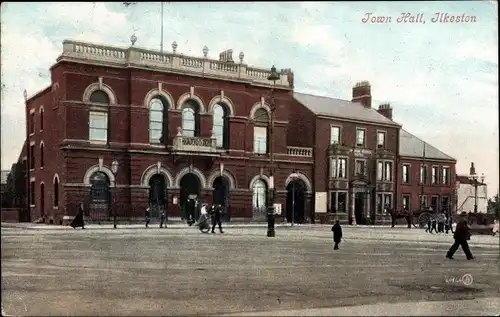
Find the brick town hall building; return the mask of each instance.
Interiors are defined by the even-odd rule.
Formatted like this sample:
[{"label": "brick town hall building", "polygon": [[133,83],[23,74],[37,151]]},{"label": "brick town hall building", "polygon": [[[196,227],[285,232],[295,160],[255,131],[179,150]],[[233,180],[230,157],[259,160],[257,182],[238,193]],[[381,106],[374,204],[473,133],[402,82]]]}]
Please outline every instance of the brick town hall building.
[{"label": "brick town hall building", "polygon": [[[191,57],[176,53],[176,43],[172,44],[173,53],[162,53],[137,47],[121,48],[64,40],[62,53],[51,68],[51,86],[26,99],[28,137],[17,164],[29,190],[30,220],[44,218],[47,222],[62,223],[64,216],[75,216],[79,202],[83,202],[91,217],[99,218],[111,216],[143,217],[146,206],[167,208],[169,216],[180,216],[187,197],[196,197],[203,202],[224,204],[232,219],[265,220],[268,188],[275,185],[275,203],[282,205],[283,216],[290,222],[293,214],[296,222],[322,221],[333,213],[344,222],[355,217],[358,223],[380,223],[387,220],[386,208],[417,209],[424,204],[439,210],[453,210],[455,175],[455,160],[402,129],[401,125],[393,121],[391,105],[380,105],[377,111],[372,108],[370,83],[358,82],[352,90],[352,101],[342,100],[294,92],[294,73],[289,69],[281,70],[275,85],[267,80],[270,70],[245,65],[243,52],[239,54],[239,61],[233,62],[231,49],[221,53],[219,61],[208,58],[208,48],[203,49],[204,57]],[[269,141],[273,141],[274,177],[270,177]]]}]

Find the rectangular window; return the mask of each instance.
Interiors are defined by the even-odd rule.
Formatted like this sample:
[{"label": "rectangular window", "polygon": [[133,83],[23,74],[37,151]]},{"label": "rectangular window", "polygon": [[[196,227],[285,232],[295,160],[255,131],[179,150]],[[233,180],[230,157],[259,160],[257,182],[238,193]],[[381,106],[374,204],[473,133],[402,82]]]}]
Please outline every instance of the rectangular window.
[{"label": "rectangular window", "polygon": [[363,160],[356,160],[355,163],[355,174],[359,176],[361,176],[365,175],[365,166],[366,162]]},{"label": "rectangular window", "polygon": [[420,203],[420,208],[422,209],[427,207],[427,196],[423,195],[424,196],[420,195],[419,197]]},{"label": "rectangular window", "polygon": [[403,207],[402,205],[404,211],[410,211],[410,207],[411,203],[410,196],[406,195],[403,195],[402,201],[403,205]]},{"label": "rectangular window", "polygon": [[337,161],[337,177],[340,178],[344,179],[347,178],[347,159],[343,158],[339,158]]},{"label": "rectangular window", "polygon": [[331,129],[330,144],[339,144],[340,142],[340,129],[341,128],[332,126]]},{"label": "rectangular window", "polygon": [[35,204],[35,192],[36,190],[35,183],[34,181],[30,181],[30,195],[29,200],[30,200],[29,204],[30,206],[34,206]]},{"label": "rectangular window", "polygon": [[438,184],[438,171],[439,167],[437,166],[432,166],[432,171],[431,180],[432,184]]},{"label": "rectangular window", "polygon": [[392,194],[384,194],[384,213],[385,213],[390,209],[392,208]]},{"label": "rectangular window", "polygon": [[263,154],[267,153],[267,128],[265,127],[254,127],[254,152],[256,153]]},{"label": "rectangular window", "polygon": [[450,180],[449,179],[449,168],[447,167],[443,167],[442,174],[442,184],[445,185],[449,185]]},{"label": "rectangular window", "polygon": [[356,146],[359,147],[364,147],[365,143],[365,130],[363,129],[356,129]]},{"label": "rectangular window", "polygon": [[420,170],[420,184],[427,184],[427,166],[425,165],[421,165]]},{"label": "rectangular window", "polygon": [[410,176],[410,166],[406,164],[404,165],[403,166],[403,184],[409,184]]},{"label": "rectangular window", "polygon": [[380,149],[384,149],[385,147],[385,132],[377,132],[377,148]]},{"label": "rectangular window", "polygon": [[385,162],[384,167],[384,181],[392,181],[392,162]]},{"label": "rectangular window", "polygon": [[107,112],[99,112],[91,111],[89,114],[89,141],[107,142],[108,138],[108,116]]},{"label": "rectangular window", "polygon": [[337,211],[340,213],[345,213],[347,209],[347,193],[345,192],[338,192],[338,196],[337,200],[338,202],[338,206]]},{"label": "rectangular window", "polygon": [[337,209],[337,192],[330,192],[330,212],[332,213],[336,213]]},{"label": "rectangular window", "polygon": [[450,201],[448,196],[442,196],[441,199],[441,211],[445,213],[448,213],[450,210]]},{"label": "rectangular window", "polygon": [[33,111],[31,114],[30,112],[29,121],[29,134],[34,134],[35,130],[35,114]]},{"label": "rectangular window", "polygon": [[439,197],[437,196],[431,196],[431,207],[433,211],[439,211],[438,208],[438,201]]},{"label": "rectangular window", "polygon": [[34,144],[30,146],[30,170],[34,170],[36,168],[35,163],[35,146]]},{"label": "rectangular window", "polygon": [[377,164],[377,180],[381,181],[383,178],[383,163],[382,161],[378,161]]},{"label": "rectangular window", "polygon": [[377,194],[376,200],[377,208],[377,213],[380,214],[382,213],[383,207],[383,195],[381,194]]}]

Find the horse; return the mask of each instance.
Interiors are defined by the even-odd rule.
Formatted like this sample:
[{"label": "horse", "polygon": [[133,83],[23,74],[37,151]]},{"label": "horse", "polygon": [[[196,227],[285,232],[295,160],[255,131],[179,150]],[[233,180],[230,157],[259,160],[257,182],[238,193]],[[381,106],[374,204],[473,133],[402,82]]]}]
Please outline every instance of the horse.
[{"label": "horse", "polygon": [[397,211],[391,208],[386,210],[391,216],[391,227],[395,227],[396,221],[398,219],[404,219],[408,222],[407,223],[409,229],[413,223],[413,218],[414,216],[412,212],[406,211]]}]

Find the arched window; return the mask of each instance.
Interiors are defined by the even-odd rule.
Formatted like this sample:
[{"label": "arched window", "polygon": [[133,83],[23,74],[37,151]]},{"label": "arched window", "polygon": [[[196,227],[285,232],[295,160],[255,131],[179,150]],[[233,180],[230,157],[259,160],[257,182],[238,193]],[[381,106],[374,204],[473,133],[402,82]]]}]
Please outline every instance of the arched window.
[{"label": "arched window", "polygon": [[267,153],[268,148],[267,144],[268,140],[268,126],[270,119],[268,112],[264,108],[260,108],[256,110],[252,119],[254,120],[254,153],[264,154]]},{"label": "arched window", "polygon": [[168,121],[166,117],[167,117],[167,110],[166,103],[160,97],[156,97],[150,100],[149,107],[149,135],[151,144],[158,144],[162,143],[165,137],[167,132],[166,125]]},{"label": "arched window", "polygon": [[216,104],[213,109],[213,133],[216,139],[216,143],[217,147],[228,149],[228,137],[229,133],[228,128],[228,115],[227,107],[221,104]]},{"label": "arched window", "polygon": [[44,166],[44,144],[45,143],[41,142],[40,147],[40,167],[43,168]]},{"label": "arched window", "polygon": [[59,178],[57,177],[55,177],[53,187],[54,185],[53,192],[53,205],[54,207],[58,207],[59,199]]},{"label": "arched window", "polygon": [[192,100],[188,100],[183,104],[182,109],[182,134],[185,136],[199,136],[199,107],[196,102]]},{"label": "arched window", "polygon": [[40,131],[43,131],[44,127],[44,108],[40,108]]},{"label": "arched window", "polygon": [[89,141],[108,142],[108,116],[109,106],[110,100],[108,95],[104,91],[100,90],[96,90],[90,96],[89,100],[92,105],[90,106],[89,119]]},{"label": "arched window", "polygon": [[107,209],[109,205],[110,201],[110,195],[109,186],[110,184],[108,176],[103,172],[98,171],[92,174],[90,178],[91,190],[91,204],[93,208],[98,208]]},{"label": "arched window", "polygon": [[261,214],[266,212],[267,210],[267,186],[265,182],[261,179],[257,179],[254,183],[252,187],[252,205],[254,212],[261,213]]}]

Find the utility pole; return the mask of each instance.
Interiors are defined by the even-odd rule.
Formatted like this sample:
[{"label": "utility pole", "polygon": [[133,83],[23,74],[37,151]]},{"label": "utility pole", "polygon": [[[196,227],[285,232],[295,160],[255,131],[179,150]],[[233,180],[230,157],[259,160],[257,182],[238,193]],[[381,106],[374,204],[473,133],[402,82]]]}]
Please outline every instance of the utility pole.
[{"label": "utility pole", "polygon": [[[421,211],[423,208],[424,207],[427,207],[427,198],[426,201],[425,206],[424,205],[423,201],[424,193],[424,186],[427,176],[427,169],[425,166],[426,147],[426,143],[424,141],[423,145],[423,149],[422,166],[420,170],[421,176],[421,192],[420,207]],[[425,173],[425,178],[424,175],[424,171]]]},{"label": "utility pole", "polygon": [[26,200],[26,205],[27,219],[31,220],[31,212],[30,208],[31,204],[31,192],[30,173],[31,165],[30,158],[31,158],[29,137],[30,133],[29,128],[31,123],[27,101],[28,94],[25,88],[23,93],[25,104],[26,126],[26,138],[25,140],[27,157],[25,166],[26,170],[26,191],[25,193],[26,197],[25,202]]},{"label": "utility pole", "polygon": [[164,4],[165,3],[161,2],[161,35],[160,48],[160,52],[163,53],[163,38],[164,38],[163,34],[164,26],[163,22],[164,18]]}]

